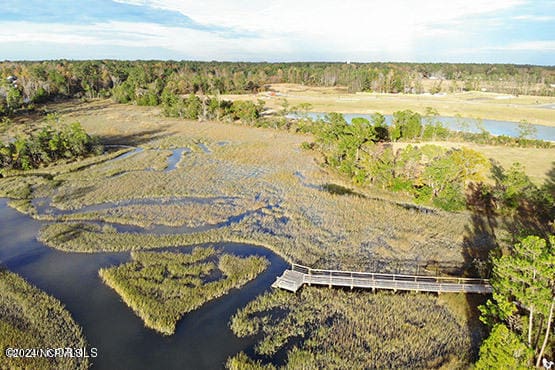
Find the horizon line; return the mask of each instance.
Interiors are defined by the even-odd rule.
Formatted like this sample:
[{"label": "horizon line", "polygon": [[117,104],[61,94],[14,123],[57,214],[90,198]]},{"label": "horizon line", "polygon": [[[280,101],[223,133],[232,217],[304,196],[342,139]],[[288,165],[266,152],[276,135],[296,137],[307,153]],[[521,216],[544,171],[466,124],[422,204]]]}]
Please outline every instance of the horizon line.
[{"label": "horizon line", "polygon": [[103,61],[138,62],[172,62],[181,63],[185,62],[208,63],[234,63],[257,64],[299,64],[303,63],[324,64],[353,64],[357,65],[372,64],[423,64],[474,65],[509,65],[527,67],[536,67],[555,68],[555,64],[541,64],[521,63],[499,62],[459,62],[437,61],[396,61],[392,60],[386,61],[338,61],[308,60],[286,61],[268,61],[228,60],[184,59],[165,59],[139,58],[133,59],[111,58],[98,58],[82,59],[59,58],[55,59],[5,59],[0,61],[0,63],[26,63],[66,61],[70,62]]}]

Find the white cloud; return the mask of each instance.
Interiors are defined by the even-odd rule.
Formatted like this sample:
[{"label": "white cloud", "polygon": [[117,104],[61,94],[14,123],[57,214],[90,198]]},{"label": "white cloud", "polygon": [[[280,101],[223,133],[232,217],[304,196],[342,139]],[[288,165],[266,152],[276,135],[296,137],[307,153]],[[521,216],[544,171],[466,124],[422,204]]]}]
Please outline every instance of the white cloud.
[{"label": "white cloud", "polygon": [[114,23],[109,23],[81,26],[62,24],[45,24],[25,22],[2,22],[0,25],[2,32],[0,35],[0,42],[12,42],[23,43],[28,42],[70,44],[80,44],[84,46],[91,45],[100,45],[109,44],[117,46],[139,46],[154,36],[140,28],[141,25],[134,29],[127,29],[119,27]]},{"label": "white cloud", "polygon": [[348,1],[334,0],[270,0],[262,2],[255,0],[241,0],[237,1],[221,0],[115,0],[119,2],[177,11],[202,24],[229,27],[250,31],[281,32],[288,30],[320,33],[324,30],[340,31],[351,29],[375,29],[404,28],[415,24],[432,25],[436,23],[511,8],[524,2],[520,0],[452,0],[423,0],[418,2],[410,0],[352,0]]},{"label": "white cloud", "polygon": [[[62,49],[63,45],[117,47],[162,49],[169,52],[163,55],[175,55],[175,59],[226,60],[345,60],[359,61],[380,60],[405,60],[430,59],[430,55],[467,56],[474,51],[491,50],[536,50],[553,51],[553,41],[512,44],[504,47],[485,48],[488,42],[480,32],[500,19],[499,11],[514,9],[525,0],[417,0],[268,0],[263,2],[252,0],[194,0],[115,0],[119,2],[180,12],[205,28],[195,29],[157,24],[116,21],[82,25],[57,23],[53,24],[0,21],[0,43],[9,44],[41,43]],[[469,23],[479,17],[485,17],[489,20],[480,28],[469,27]],[[428,49],[431,45],[436,50],[422,50],[424,43]],[[519,15],[519,20],[529,16]]]},{"label": "white cloud", "polygon": [[[228,39],[216,34],[187,28],[171,27],[150,23],[110,22],[87,25],[52,24],[43,24],[24,22],[0,22],[0,43],[16,43],[24,45],[28,43],[38,43],[68,45],[76,45],[84,47],[105,46],[151,48],[161,48],[173,51],[184,58],[201,59],[225,59],[234,55],[233,59],[241,59],[241,55],[250,56],[253,50],[261,50],[274,53],[292,53],[289,45],[282,40],[253,38],[248,40]],[[268,50],[268,43],[272,44],[272,49]]]},{"label": "white cloud", "polygon": [[221,0],[196,1],[164,0],[144,0],[144,5],[177,11],[203,24],[219,25],[241,29],[260,31],[268,30],[280,32],[285,29],[298,30],[316,30],[320,32],[326,29],[336,31],[347,30],[354,27],[367,29],[404,28],[406,24],[431,24],[509,8],[522,2],[517,0],[491,0],[486,3],[480,0],[453,0],[449,1],[437,0],[412,1],[408,0],[376,0],[372,1],[362,0],[341,1],[337,0],[275,0],[262,3],[254,0],[231,1]]},{"label": "white cloud", "polygon": [[[448,52],[454,55],[473,55],[478,60],[482,62],[489,62],[493,55],[504,55],[507,56],[499,60],[503,62],[516,63],[530,63],[527,59],[520,56],[524,55],[527,56],[536,55],[542,53],[549,53],[551,54],[555,52],[555,40],[530,40],[526,41],[522,41],[509,43],[501,45],[486,45],[477,47],[452,49]],[[519,59],[515,60],[510,59],[510,55]],[[548,65],[552,65],[552,63],[548,63]]]},{"label": "white cloud", "polygon": [[115,0],[120,2],[180,12],[200,24],[208,26],[215,26],[253,34],[261,38],[272,38],[289,39],[310,48],[316,45],[332,50],[339,48],[346,51],[379,50],[404,52],[412,50],[417,40],[427,37],[443,37],[463,32],[463,25],[466,18],[511,8],[524,2],[520,0],[425,0],[421,1],[401,0],[284,0],[240,0],[236,1],[222,0]]},{"label": "white cloud", "polygon": [[490,50],[520,51],[536,51],[551,52],[555,51],[555,40],[538,40],[536,41],[527,41],[508,44],[508,45],[492,47]]},{"label": "white cloud", "polygon": [[533,15],[527,14],[529,15],[521,15],[512,17],[512,19],[517,20],[529,21],[538,22],[548,22],[553,21],[555,20],[555,16],[547,16]]}]

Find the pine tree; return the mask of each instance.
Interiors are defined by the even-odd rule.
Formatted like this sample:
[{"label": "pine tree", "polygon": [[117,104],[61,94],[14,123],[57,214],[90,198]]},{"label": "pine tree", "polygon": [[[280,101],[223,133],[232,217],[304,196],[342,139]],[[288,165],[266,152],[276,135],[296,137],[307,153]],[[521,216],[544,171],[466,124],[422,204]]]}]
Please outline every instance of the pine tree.
[{"label": "pine tree", "polygon": [[[503,314],[498,315],[501,320],[505,319],[509,310],[507,304],[511,302],[528,311],[528,323],[526,331],[527,345],[538,353],[536,364],[538,367],[548,342],[553,320],[555,301],[555,252],[553,248],[555,241],[555,236],[551,235],[549,239],[549,245],[545,239],[534,236],[530,236],[515,245],[510,254],[493,259],[493,273],[492,284],[497,305],[489,301],[486,307],[482,307],[482,312],[493,311],[492,307],[499,306],[498,312]],[[540,340],[534,341],[534,328],[541,328],[542,322],[547,326],[540,349],[536,344]],[[542,333],[536,333],[539,338]]]}]

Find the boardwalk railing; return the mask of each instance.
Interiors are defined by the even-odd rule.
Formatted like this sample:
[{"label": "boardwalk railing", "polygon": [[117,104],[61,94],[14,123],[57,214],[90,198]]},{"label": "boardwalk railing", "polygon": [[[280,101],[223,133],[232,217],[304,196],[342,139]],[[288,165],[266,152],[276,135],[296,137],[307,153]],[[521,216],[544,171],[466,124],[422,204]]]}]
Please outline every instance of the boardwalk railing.
[{"label": "boardwalk railing", "polygon": [[458,292],[487,294],[493,292],[488,280],[475,278],[441,277],[376,273],[314,269],[293,263],[291,270],[286,270],[282,276],[271,286],[296,292],[304,284],[313,285],[322,285],[343,287],[400,290],[445,293],[453,293]]}]

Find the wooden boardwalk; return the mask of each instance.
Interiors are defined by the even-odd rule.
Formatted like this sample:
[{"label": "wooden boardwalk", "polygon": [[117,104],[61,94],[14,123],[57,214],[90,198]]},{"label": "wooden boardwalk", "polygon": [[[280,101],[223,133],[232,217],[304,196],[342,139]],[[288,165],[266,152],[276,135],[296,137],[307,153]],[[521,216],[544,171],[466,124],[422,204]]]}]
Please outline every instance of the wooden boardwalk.
[{"label": "wooden boardwalk", "polygon": [[340,287],[380,289],[443,293],[471,293],[488,294],[492,292],[492,288],[487,279],[469,278],[442,277],[389,274],[314,269],[301,265],[293,264],[291,269],[285,271],[271,286],[275,288],[279,288],[294,292],[301,288],[303,284],[313,285],[320,285]]}]

